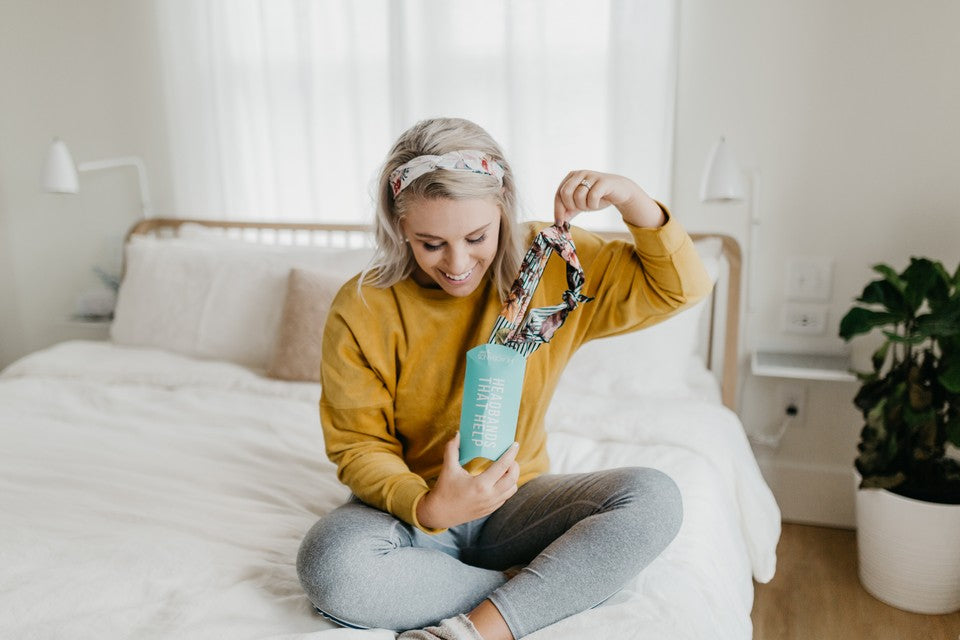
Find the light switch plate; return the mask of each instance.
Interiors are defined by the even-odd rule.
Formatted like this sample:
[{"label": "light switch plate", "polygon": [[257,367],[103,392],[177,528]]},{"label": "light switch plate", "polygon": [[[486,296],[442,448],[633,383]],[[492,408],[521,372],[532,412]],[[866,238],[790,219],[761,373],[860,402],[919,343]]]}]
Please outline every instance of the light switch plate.
[{"label": "light switch plate", "polygon": [[786,266],[785,296],[787,300],[796,301],[826,302],[830,300],[832,287],[833,267],[833,258],[818,256],[799,256],[788,259]]}]

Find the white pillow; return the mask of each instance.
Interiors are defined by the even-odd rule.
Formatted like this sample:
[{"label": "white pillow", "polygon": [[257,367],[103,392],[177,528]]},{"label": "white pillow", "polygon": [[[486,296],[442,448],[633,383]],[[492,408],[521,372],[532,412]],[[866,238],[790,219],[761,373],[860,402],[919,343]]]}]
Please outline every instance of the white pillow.
[{"label": "white pillow", "polygon": [[[684,391],[688,386],[686,379],[691,357],[699,349],[710,297],[660,323],[644,329],[617,336],[592,340],[581,346],[568,363],[558,383],[558,390],[567,393],[585,392],[594,394],[620,396],[675,393]],[[716,237],[694,242],[712,282],[716,282],[720,272],[722,244]]]},{"label": "white pillow", "polygon": [[270,359],[281,317],[289,271],[295,267],[320,270],[342,277],[344,281],[364,268],[372,255],[372,249],[326,249],[314,247],[267,246],[244,243],[227,243],[175,238],[133,237],[126,250],[126,271],[120,287],[114,321],[111,326],[111,339],[119,344],[160,348],[196,357],[224,360],[264,370]]}]

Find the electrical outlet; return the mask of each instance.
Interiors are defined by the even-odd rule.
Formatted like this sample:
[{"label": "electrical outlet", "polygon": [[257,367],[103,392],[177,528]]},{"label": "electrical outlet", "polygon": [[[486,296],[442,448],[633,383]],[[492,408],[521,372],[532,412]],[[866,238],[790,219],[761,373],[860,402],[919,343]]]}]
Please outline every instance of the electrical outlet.
[{"label": "electrical outlet", "polygon": [[778,405],[777,405],[781,420],[785,419],[789,419],[796,424],[802,424],[805,418],[806,404],[806,387],[804,384],[795,382],[781,382],[778,387]]},{"label": "electrical outlet", "polygon": [[826,305],[802,304],[784,304],[782,310],[781,327],[784,332],[811,335],[823,334],[826,330],[827,318],[827,309]]}]

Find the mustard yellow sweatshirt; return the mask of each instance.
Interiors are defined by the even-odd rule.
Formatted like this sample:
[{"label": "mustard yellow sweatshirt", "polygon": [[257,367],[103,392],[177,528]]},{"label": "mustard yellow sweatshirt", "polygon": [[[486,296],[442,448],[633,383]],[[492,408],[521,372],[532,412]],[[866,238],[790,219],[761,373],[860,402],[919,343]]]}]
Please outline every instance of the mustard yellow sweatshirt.
[{"label": "mustard yellow sweatshirt", "polygon": [[[320,411],[327,455],[338,466],[338,476],[361,500],[427,532],[438,532],[420,525],[416,517],[416,506],[434,483],[441,469],[444,445],[458,432],[467,350],[487,341],[503,303],[489,277],[469,297],[452,297],[440,290],[421,287],[409,278],[383,290],[365,285],[360,298],[356,276],[339,291],[328,315],[323,340]],[[573,311],[553,338],[528,357],[516,435],[519,445],[520,485],[549,470],[543,419],[560,374],[576,349],[587,340],[633,331],[657,323],[710,293],[711,282],[686,231],[667,213],[667,223],[653,230],[627,225],[635,242],[605,241],[594,234],[574,227],[571,231],[586,278],[583,293],[596,298]],[[566,288],[565,264],[558,256],[551,256],[529,308],[557,304]],[[546,223],[525,224],[527,244]]]}]

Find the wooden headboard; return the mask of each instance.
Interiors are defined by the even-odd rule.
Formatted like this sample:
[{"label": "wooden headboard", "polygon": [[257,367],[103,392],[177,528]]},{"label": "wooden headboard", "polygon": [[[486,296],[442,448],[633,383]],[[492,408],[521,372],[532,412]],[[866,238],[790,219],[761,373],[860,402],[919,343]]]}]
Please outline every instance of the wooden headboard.
[{"label": "wooden headboard", "polygon": [[[127,234],[127,240],[134,235],[175,236],[181,226],[188,223],[220,231],[225,237],[240,239],[259,244],[292,245],[327,247],[351,247],[372,246],[373,239],[370,226],[361,224],[339,224],[233,221],[168,218],[149,218],[136,223]],[[716,373],[720,381],[723,404],[736,411],[739,356],[738,352],[741,270],[742,257],[739,245],[733,237],[724,234],[702,233],[690,233],[694,240],[717,238],[721,241],[723,258],[726,265],[726,273],[720,276],[724,284],[722,300],[718,300],[718,288],[710,298],[709,329],[706,338],[706,366]],[[602,237],[624,239],[632,242],[631,236],[625,232],[599,232]]]}]

